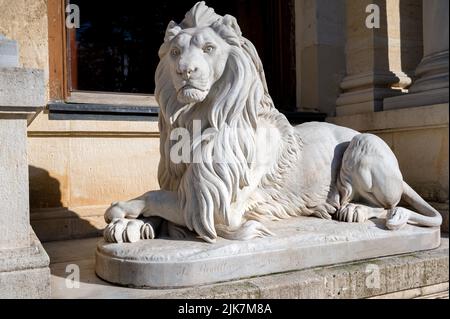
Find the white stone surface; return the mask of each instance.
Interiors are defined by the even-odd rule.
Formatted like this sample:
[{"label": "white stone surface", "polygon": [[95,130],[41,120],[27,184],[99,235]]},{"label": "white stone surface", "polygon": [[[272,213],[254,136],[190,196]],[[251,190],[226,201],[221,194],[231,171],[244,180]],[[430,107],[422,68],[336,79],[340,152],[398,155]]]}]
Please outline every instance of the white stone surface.
[{"label": "white stone surface", "polygon": [[[409,252],[435,248],[439,245],[439,232],[443,217],[404,182],[396,156],[383,140],[373,134],[361,134],[353,130],[324,123],[307,123],[294,128],[275,107],[268,91],[262,64],[254,46],[242,35],[236,19],[228,15],[220,16],[200,1],[189,11],[181,24],[170,22],[159,55],[161,60],[157,70],[155,96],[161,108],[159,123],[161,131],[161,161],[159,167],[159,179],[161,190],[150,192],[130,201],[113,203],[104,216],[109,224],[104,233],[105,242],[118,244],[100,244],[97,254],[96,271],[101,278],[114,283],[139,287],[178,287],[203,284]],[[373,218],[381,218],[385,227],[396,232],[381,230],[364,223]],[[175,241],[187,237],[187,228],[212,246],[203,242]],[[291,219],[298,216],[318,217],[327,220],[338,220],[349,224],[323,221],[319,219]],[[417,211],[397,207],[402,199]],[[167,233],[171,240],[157,240]],[[278,224],[268,221],[290,219]],[[409,224],[436,228],[423,229]]]},{"label": "white stone surface", "polygon": [[[131,242],[158,237],[159,220],[145,221],[135,219],[153,218],[158,217],[170,222],[169,233],[182,234],[174,225],[194,231],[205,241],[214,242],[219,237],[237,240],[244,240],[271,235],[263,223],[267,220],[284,219],[296,216],[312,216],[349,222],[363,222],[372,218],[385,218],[387,227],[393,230],[399,229],[409,222],[432,227],[442,224],[442,216],[404,182],[397,159],[386,143],[375,135],[359,133],[353,130],[324,123],[308,123],[294,128],[275,107],[268,91],[262,64],[252,43],[242,36],[237,20],[230,15],[220,16],[200,1],[187,13],[180,25],[172,21],[168,26],[164,42],[159,52],[161,60],[156,73],[156,87],[155,96],[160,106],[161,160],[159,167],[160,191],[150,192],[134,200],[114,203],[106,212],[105,219],[110,224],[105,230],[105,239],[109,242]],[[397,207],[402,199],[420,213]]]},{"label": "white stone surface", "polygon": [[99,243],[96,255],[96,272],[103,279],[109,282],[126,286],[160,288],[183,287],[214,283],[322,266],[438,248],[440,244],[440,228],[423,228],[408,226],[397,232],[386,231],[381,220],[370,221],[364,224],[341,224],[337,222],[301,217],[279,222],[270,223],[269,228],[278,236],[238,242],[221,239],[215,244],[211,245],[194,239],[181,241],[165,240],[142,241],[135,244],[105,244],[103,241]]}]

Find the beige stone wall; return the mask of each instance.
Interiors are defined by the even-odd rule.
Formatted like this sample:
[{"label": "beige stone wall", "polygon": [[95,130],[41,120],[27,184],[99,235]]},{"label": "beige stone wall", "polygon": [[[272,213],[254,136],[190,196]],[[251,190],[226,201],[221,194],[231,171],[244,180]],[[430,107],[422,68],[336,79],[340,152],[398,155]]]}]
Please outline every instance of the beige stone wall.
[{"label": "beige stone wall", "polygon": [[399,161],[403,173],[404,179],[410,183],[423,197],[432,202],[443,202],[448,201],[449,155],[448,142],[449,144],[448,127],[431,127],[406,130],[395,130],[377,133],[394,151]]},{"label": "beige stone wall", "polygon": [[88,235],[95,235],[104,225],[102,215],[109,204],[115,201],[126,200],[139,196],[148,191],[158,189],[157,170],[159,159],[159,136],[156,122],[117,121],[50,121],[47,114],[41,114],[29,128],[30,195],[32,224],[41,240],[49,240],[84,237]]},{"label": "beige stone wall", "polygon": [[[32,194],[31,203],[34,208],[94,206],[108,204],[114,201],[127,199],[131,196],[137,196],[153,187],[157,187],[157,165],[159,161],[159,136],[156,122],[114,121],[49,121],[47,114],[41,114],[31,125],[28,130],[29,140],[32,187]],[[39,181],[45,182],[45,178],[50,179],[56,179],[59,183],[60,197],[51,189],[42,191],[39,186]],[[47,178],[42,170],[48,171],[52,175]]]},{"label": "beige stone wall", "polygon": [[45,76],[48,82],[48,30],[47,7],[47,0],[0,0],[0,33],[11,39],[16,40],[19,45],[20,63],[22,67],[40,69],[44,70]]}]

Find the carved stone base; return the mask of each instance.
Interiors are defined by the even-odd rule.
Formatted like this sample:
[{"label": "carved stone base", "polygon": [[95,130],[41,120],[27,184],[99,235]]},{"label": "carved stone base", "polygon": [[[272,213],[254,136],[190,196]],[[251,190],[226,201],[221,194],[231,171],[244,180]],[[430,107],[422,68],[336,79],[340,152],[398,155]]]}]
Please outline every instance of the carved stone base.
[{"label": "carved stone base", "polygon": [[103,241],[98,244],[96,255],[96,272],[98,276],[109,282],[123,286],[147,288],[177,288],[216,283],[251,277],[260,276],[315,267],[401,254],[438,248],[440,244],[440,228],[422,228],[409,225],[397,232],[385,230],[384,221],[370,221],[364,224],[349,224],[310,218],[296,218],[267,224],[270,230],[275,233],[276,237],[265,238],[242,242],[236,242],[219,239],[216,244],[208,244],[194,239],[179,241],[161,239],[150,241],[144,241],[133,244],[107,244]]},{"label": "carved stone base", "polygon": [[16,249],[0,249],[0,299],[45,299],[51,297],[50,282],[50,270],[49,265],[50,261],[48,255],[32,230],[30,236],[30,246]]}]

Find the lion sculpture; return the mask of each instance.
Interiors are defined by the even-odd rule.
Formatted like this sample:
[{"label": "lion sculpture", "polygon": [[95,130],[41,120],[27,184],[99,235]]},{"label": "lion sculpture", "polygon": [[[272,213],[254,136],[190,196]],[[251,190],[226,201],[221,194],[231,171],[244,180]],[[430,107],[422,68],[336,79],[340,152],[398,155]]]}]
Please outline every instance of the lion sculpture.
[{"label": "lion sculpture", "polygon": [[[105,241],[115,243],[134,242],[158,237],[163,228],[172,236],[183,236],[183,232],[189,230],[211,244],[219,237],[234,240],[246,240],[273,234],[263,225],[266,220],[277,220],[301,216],[311,216],[351,223],[361,223],[373,218],[384,218],[388,229],[396,231],[408,223],[436,228],[442,224],[442,216],[421,198],[403,179],[397,160],[390,148],[379,137],[324,123],[310,123],[293,127],[275,107],[269,94],[261,61],[252,43],[243,36],[235,18],[229,15],[220,16],[200,1],[187,14],[181,24],[170,23],[159,52],[160,62],[156,72],[156,98],[160,106],[159,126],[161,134],[159,174],[160,191],[150,192],[134,200],[114,203],[106,212],[105,219],[109,224],[104,232]],[[174,131],[183,129],[193,135],[196,128],[201,131],[201,139],[193,138],[191,143],[181,143],[181,149],[191,152],[190,161],[173,160],[174,148],[180,150],[180,141],[173,137]],[[419,213],[397,206],[403,200]],[[203,160],[192,161],[196,157]]]}]

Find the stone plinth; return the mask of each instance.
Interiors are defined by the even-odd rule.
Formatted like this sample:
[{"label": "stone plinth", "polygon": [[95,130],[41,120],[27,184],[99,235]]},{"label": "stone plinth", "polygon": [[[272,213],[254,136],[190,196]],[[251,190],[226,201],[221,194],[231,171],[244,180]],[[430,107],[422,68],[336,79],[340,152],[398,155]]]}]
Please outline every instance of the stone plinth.
[{"label": "stone plinth", "polygon": [[19,298],[32,299],[51,298],[50,279],[49,258],[35,234],[32,231],[26,234],[29,238],[29,246],[17,249],[0,249],[0,299],[15,299]]},{"label": "stone plinth", "polygon": [[275,237],[265,238],[241,242],[219,239],[216,244],[208,244],[194,239],[181,241],[167,240],[144,241],[133,244],[106,244],[102,241],[98,245],[96,256],[96,273],[103,279],[109,282],[126,286],[152,288],[175,288],[201,285],[316,267],[433,249],[440,246],[440,229],[422,228],[409,225],[397,232],[385,230],[383,221],[370,221],[364,224],[348,224],[311,218],[300,218],[268,223],[269,228],[277,235]]},{"label": "stone plinth", "polygon": [[[28,163],[27,156],[27,125],[37,113],[45,104],[45,95],[44,76],[42,71],[14,67],[0,68],[0,198],[0,249],[10,249],[30,246],[29,237],[30,232],[29,219]],[[4,56],[0,56],[1,61]]]},{"label": "stone plinth", "polygon": [[42,71],[18,68],[18,62],[11,56],[9,48],[14,46],[11,41],[7,41],[3,38],[0,42],[0,60],[5,67],[0,67],[0,288],[0,298],[30,298],[49,297],[49,259],[30,227],[29,202],[29,186],[27,148],[27,126],[46,103],[46,95],[44,75]]}]

